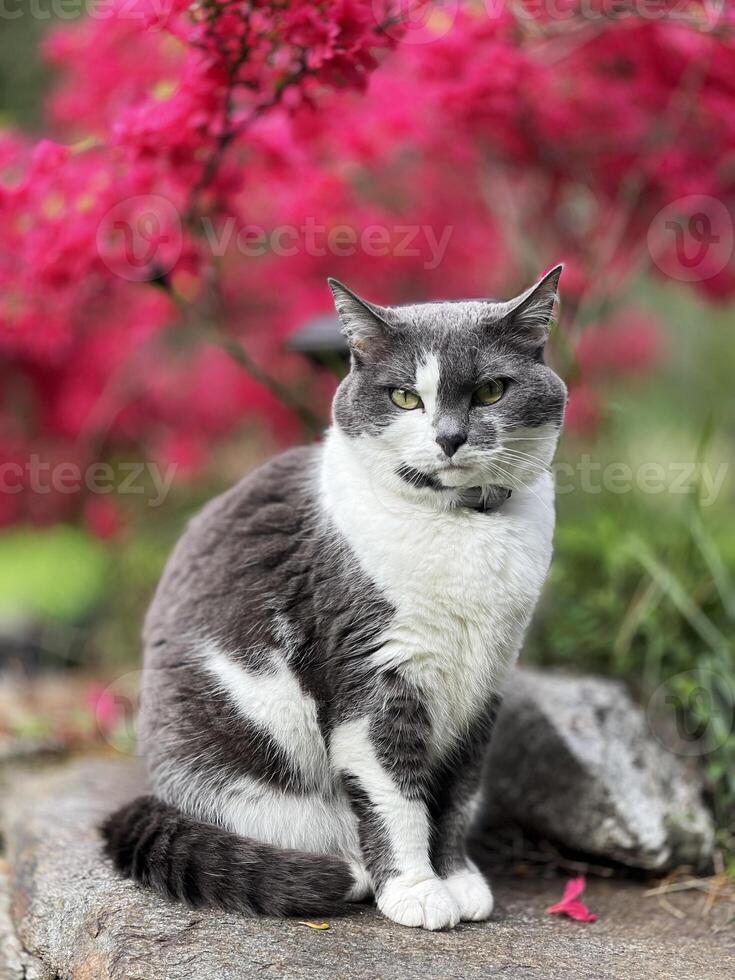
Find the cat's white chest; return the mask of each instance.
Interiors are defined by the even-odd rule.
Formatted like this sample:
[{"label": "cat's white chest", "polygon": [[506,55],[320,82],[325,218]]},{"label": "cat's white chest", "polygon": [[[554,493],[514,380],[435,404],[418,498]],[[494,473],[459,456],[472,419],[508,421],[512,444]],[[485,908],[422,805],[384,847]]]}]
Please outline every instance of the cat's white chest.
[{"label": "cat's white chest", "polygon": [[438,749],[456,739],[501,684],[515,658],[549,566],[554,520],[551,478],[542,477],[529,492],[515,493],[497,513],[481,514],[471,511],[434,512],[399,499],[385,500],[374,486],[363,483],[326,501],[332,515],[364,571],[396,611],[383,633],[381,647],[373,657],[372,668],[396,668],[418,685],[428,702]]}]

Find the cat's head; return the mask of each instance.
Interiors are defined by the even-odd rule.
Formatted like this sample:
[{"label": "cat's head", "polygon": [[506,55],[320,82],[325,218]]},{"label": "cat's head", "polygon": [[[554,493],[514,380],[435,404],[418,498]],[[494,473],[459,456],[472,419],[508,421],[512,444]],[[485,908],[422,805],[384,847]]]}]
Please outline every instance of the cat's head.
[{"label": "cat's head", "polygon": [[551,462],[562,422],[567,389],[559,377],[544,362],[544,350],[554,312],[561,269],[559,265],[523,294],[508,302],[483,301],[438,302],[399,307],[382,307],[366,301],[334,279],[329,280],[340,320],[351,350],[351,371],[338,388],[333,405],[335,425],[351,440],[375,476],[399,481],[425,496],[432,492],[450,501],[470,488],[519,488],[531,484]]}]

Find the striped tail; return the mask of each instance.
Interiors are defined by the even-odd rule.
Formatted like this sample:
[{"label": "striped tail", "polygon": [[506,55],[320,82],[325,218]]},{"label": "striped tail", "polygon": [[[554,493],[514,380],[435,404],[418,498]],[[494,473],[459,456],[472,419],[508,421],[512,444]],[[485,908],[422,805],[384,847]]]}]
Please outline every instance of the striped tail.
[{"label": "striped tail", "polygon": [[110,816],[101,827],[106,853],[123,875],[152,888],[167,897],[182,901],[193,907],[213,907],[246,915],[323,915],[337,910],[355,884],[347,862],[335,856],[282,849],[270,844],[241,837],[218,826],[196,820],[151,796],[136,799]]}]

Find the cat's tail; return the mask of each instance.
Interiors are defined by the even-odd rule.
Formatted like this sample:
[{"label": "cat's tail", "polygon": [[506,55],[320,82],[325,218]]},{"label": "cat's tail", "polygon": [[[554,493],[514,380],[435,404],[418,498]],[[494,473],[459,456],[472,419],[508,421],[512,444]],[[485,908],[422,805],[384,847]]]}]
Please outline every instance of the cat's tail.
[{"label": "cat's tail", "polygon": [[105,842],[105,851],[122,874],[167,896],[197,907],[207,906],[247,915],[322,915],[335,911],[348,897],[356,884],[347,861],[336,856],[281,849],[272,845],[239,836],[215,825],[198,821],[150,795],[136,799],[110,816],[100,828]]}]

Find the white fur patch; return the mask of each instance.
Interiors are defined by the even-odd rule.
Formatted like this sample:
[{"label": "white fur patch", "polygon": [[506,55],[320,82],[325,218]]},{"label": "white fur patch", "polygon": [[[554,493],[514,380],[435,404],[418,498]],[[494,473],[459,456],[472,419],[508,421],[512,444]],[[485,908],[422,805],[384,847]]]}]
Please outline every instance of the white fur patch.
[{"label": "white fur patch", "polygon": [[323,797],[317,794],[308,795],[285,793],[279,789],[273,789],[257,779],[244,777],[227,790],[227,798],[217,803],[217,811],[224,825],[235,833],[286,848],[292,848],[311,852],[338,854],[360,865],[361,859],[356,818],[347,800],[337,797]]},{"label": "white fur patch", "polygon": [[419,880],[434,875],[429,859],[429,826],[426,808],[422,801],[406,799],[379,760],[369,734],[369,718],[365,717],[338,725],[332,734],[330,741],[330,751],[335,769],[348,773],[356,777],[386,829],[390,839],[393,859],[399,873]]},{"label": "white fur patch", "polygon": [[440,370],[439,361],[435,353],[429,352],[416,367],[415,388],[422,400],[426,414],[430,420],[433,419],[436,409],[438,393]]},{"label": "white fur patch", "polygon": [[552,480],[544,473],[528,487],[517,490],[497,513],[479,513],[466,509],[445,510],[410,495],[399,495],[375,463],[375,478],[367,480],[371,441],[351,438],[333,428],[325,445],[321,493],[327,513],[345,536],[360,565],[397,611],[383,635],[381,647],[372,659],[375,670],[398,668],[424,692],[432,718],[435,749],[440,753],[464,734],[466,726],[499,687],[516,657],[550,563],[554,520]]},{"label": "white fur patch", "polygon": [[283,657],[274,651],[271,656],[270,669],[266,672],[248,670],[216,648],[208,648],[203,655],[203,665],[215,678],[219,687],[231,698],[243,718],[266,732],[274,740],[304,777],[307,783],[317,788],[327,787],[329,780],[329,769],[327,752],[317,720],[317,705],[313,698],[304,693],[297,678]]},{"label": "white fur patch", "polygon": [[355,861],[350,861],[350,871],[353,876],[355,883],[346,896],[346,901],[359,902],[364,900],[373,894],[373,887],[372,878],[363,864]]}]

